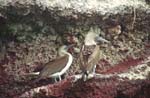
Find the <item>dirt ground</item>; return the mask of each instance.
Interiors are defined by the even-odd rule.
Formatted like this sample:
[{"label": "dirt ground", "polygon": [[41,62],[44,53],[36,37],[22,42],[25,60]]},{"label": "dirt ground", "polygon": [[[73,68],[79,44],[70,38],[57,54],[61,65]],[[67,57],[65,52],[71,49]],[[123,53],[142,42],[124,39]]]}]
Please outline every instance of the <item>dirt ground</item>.
[{"label": "dirt ground", "polygon": [[[89,80],[85,82],[81,81],[78,81],[75,83],[72,82],[72,78],[70,76],[81,72],[79,66],[77,62],[78,54],[72,53],[74,57],[74,62],[70,69],[69,68],[68,75],[63,76],[66,77],[62,81],[53,84],[51,79],[42,80],[37,83],[33,83],[35,76],[29,76],[25,74],[40,70],[42,66],[49,61],[51,61],[56,58],[57,54],[56,48],[60,45],[55,44],[54,40],[52,40],[52,36],[48,36],[38,35],[35,39],[30,42],[26,42],[20,43],[14,41],[8,42],[3,52],[1,52],[0,69],[0,98],[149,98],[150,84],[149,77],[150,73],[145,73],[148,68],[150,67],[149,63],[142,68],[143,70],[131,69],[140,65],[145,61],[150,58],[150,40],[149,38],[150,34],[147,32],[133,31],[135,32],[123,32],[119,34],[108,36],[106,36],[110,34],[106,34],[105,37],[112,43],[109,45],[105,44],[101,45],[101,57],[97,65],[96,73],[107,75],[110,74],[115,74],[115,76],[108,78],[94,78]],[[130,75],[133,71],[138,75],[142,74],[142,77],[147,77],[145,78],[137,78],[135,74],[131,74],[130,78]],[[120,74],[125,73],[129,75],[122,75]],[[134,75],[136,77],[131,77]]]}]

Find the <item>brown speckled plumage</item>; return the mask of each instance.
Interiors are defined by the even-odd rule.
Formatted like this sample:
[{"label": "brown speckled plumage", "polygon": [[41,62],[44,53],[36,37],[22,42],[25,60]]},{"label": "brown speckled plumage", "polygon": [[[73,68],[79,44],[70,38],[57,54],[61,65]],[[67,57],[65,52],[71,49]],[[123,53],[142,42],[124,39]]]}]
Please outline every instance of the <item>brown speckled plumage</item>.
[{"label": "brown speckled plumage", "polygon": [[53,61],[46,63],[45,66],[41,72],[40,72],[38,80],[46,78],[51,75],[57,72],[59,72],[65,67],[68,60],[68,56],[66,55],[62,57],[60,57],[58,58]]}]

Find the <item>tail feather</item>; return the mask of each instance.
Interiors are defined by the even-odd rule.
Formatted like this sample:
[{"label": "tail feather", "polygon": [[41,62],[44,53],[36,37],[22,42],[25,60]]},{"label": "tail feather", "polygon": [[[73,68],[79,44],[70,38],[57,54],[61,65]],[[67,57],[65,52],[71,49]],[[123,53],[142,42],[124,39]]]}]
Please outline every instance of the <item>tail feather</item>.
[{"label": "tail feather", "polygon": [[29,73],[23,74],[26,76],[36,76],[40,74],[40,72],[32,72],[34,73]]}]

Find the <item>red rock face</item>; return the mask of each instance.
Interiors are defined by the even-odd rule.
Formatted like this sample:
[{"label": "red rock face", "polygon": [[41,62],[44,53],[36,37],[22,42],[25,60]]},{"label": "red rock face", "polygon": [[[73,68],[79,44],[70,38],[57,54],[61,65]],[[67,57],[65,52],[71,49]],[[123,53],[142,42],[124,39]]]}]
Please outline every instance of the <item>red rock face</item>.
[{"label": "red rock face", "polygon": [[[133,67],[139,64],[143,59],[141,58],[136,59],[130,58],[128,58],[122,62],[120,62],[120,63],[113,66],[114,67],[108,66],[110,67],[105,70],[100,69],[101,72],[99,73],[104,74],[108,74],[119,73],[127,71],[130,67]],[[107,66],[109,64],[105,61],[104,63],[106,63]],[[103,65],[104,67],[105,65],[105,64]]]},{"label": "red rock face", "polygon": [[[140,65],[145,61],[147,60],[150,52],[147,44],[146,48],[145,55],[141,55],[141,57],[134,59],[130,57],[127,58],[115,65],[105,59],[101,59],[97,65],[96,73],[103,74],[101,75],[115,74],[109,78],[105,77],[95,77],[86,81],[79,80],[74,83],[73,81],[73,77],[69,76],[61,81],[56,83],[51,83],[51,79],[42,80],[37,83],[32,82],[34,78],[33,79],[28,77],[22,77],[21,73],[29,72],[33,71],[36,67],[44,64],[37,61],[32,64],[27,65],[22,63],[17,66],[15,66],[16,64],[16,60],[20,60],[21,59],[20,55],[17,54],[13,52],[8,52],[7,56],[0,63],[0,98],[149,98],[150,90],[150,72],[144,79],[142,76],[142,79],[138,79],[133,77],[135,79],[130,79],[129,76],[125,77],[118,76],[121,75],[119,74],[132,72],[132,70],[131,69]],[[141,70],[134,70],[134,71],[137,75],[145,71],[150,65],[147,64],[147,67],[143,66]],[[27,46],[27,50],[29,51],[24,50],[21,48],[19,48],[21,54],[26,52],[31,51]],[[38,71],[42,68],[37,68]],[[89,53],[84,53],[87,54],[91,54]]]},{"label": "red rock face", "polygon": [[[65,97],[68,98],[100,98],[98,97],[105,98],[111,98],[115,97],[117,92],[116,93],[115,87],[116,89],[115,85],[117,84],[117,82],[115,83],[115,80],[111,79],[92,79],[86,82],[80,81],[75,84],[74,87],[73,87],[68,90],[67,89],[67,94],[65,94]],[[71,92],[73,93],[70,93]]]},{"label": "red rock face", "polygon": [[[64,81],[64,82],[53,85],[48,85],[44,88],[38,91],[38,93],[33,92],[35,94],[33,98],[70,98],[149,98],[149,92],[150,82],[149,80],[145,80],[141,81],[142,80],[130,81],[129,80],[119,81],[117,78],[113,77],[115,78],[103,79],[92,79],[85,82],[81,81],[79,81],[74,84],[69,83],[68,81]],[[18,98],[29,98],[31,97],[26,97],[30,95],[24,94],[25,97],[22,96]],[[49,89],[49,91],[46,91],[46,89]],[[29,91],[32,92],[34,91]]]},{"label": "red rock face", "polygon": [[7,76],[5,72],[4,71],[5,68],[2,66],[0,66],[0,85],[6,82],[5,79],[6,81],[6,76]]},{"label": "red rock face", "polygon": [[[24,93],[20,94],[22,95],[18,97],[21,98],[44,98],[42,97],[47,98],[149,98],[150,88],[150,82],[149,77],[143,80],[138,79],[134,80],[131,80],[127,78],[123,78],[119,77],[117,75],[109,78],[100,78],[96,77],[86,81],[78,80],[78,81],[74,83],[72,82],[72,78],[69,78],[57,83],[53,84],[49,84],[45,86],[43,86],[29,90],[28,90]],[[130,68],[131,67],[138,66],[139,63],[145,59],[134,59],[136,60],[131,59],[130,60],[126,60],[123,62],[119,64],[118,64],[112,68],[110,67],[102,73],[108,74],[109,73],[110,74],[114,72],[119,73],[127,72]],[[103,60],[102,60],[103,64],[108,66],[109,64],[109,63]],[[118,66],[125,66],[127,67],[120,68],[120,70]],[[31,97],[26,97],[29,96]]]}]

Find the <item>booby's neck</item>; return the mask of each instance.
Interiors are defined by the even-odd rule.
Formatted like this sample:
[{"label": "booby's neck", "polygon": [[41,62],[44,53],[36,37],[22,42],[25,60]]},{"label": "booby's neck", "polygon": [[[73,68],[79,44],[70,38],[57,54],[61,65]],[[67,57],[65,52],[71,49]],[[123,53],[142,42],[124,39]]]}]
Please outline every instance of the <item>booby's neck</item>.
[{"label": "booby's neck", "polygon": [[67,55],[68,56],[68,60],[65,67],[59,72],[60,75],[61,73],[61,75],[65,73],[71,65],[73,60],[73,57],[70,53],[63,49],[60,49],[58,53],[60,57],[61,56]]},{"label": "booby's neck", "polygon": [[67,55],[70,56],[71,54],[66,50],[68,50],[70,46],[69,46],[63,45],[65,46],[61,46],[58,51],[58,56],[61,56],[59,57]]},{"label": "booby's neck", "polygon": [[58,50],[58,55],[60,56],[69,55],[71,53],[68,53],[68,52],[64,50],[60,50],[59,52]]},{"label": "booby's neck", "polygon": [[65,73],[70,66],[71,66],[73,60],[73,56],[68,52],[64,51],[62,52],[66,55],[68,55],[68,61],[66,65],[62,70],[60,73],[61,74]]}]

